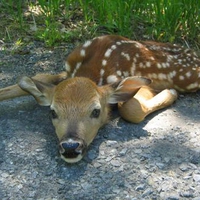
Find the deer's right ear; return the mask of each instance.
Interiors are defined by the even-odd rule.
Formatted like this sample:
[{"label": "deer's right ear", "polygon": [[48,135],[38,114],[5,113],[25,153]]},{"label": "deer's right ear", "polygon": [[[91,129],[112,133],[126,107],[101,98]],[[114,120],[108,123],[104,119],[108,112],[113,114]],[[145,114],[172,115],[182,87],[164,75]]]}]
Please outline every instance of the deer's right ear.
[{"label": "deer's right ear", "polygon": [[132,76],[133,77],[128,77],[118,82],[112,84],[111,86],[114,90],[114,92],[110,95],[109,102],[107,103],[114,104],[115,104],[119,102],[125,102],[132,98],[138,91],[142,86],[146,86],[150,84],[151,84],[152,81],[146,77]]},{"label": "deer's right ear", "polygon": [[18,84],[20,88],[29,93],[35,98],[38,103],[39,104],[43,106],[49,106],[51,104],[52,100],[52,95],[55,87],[54,85],[41,82],[25,76],[21,78]]}]

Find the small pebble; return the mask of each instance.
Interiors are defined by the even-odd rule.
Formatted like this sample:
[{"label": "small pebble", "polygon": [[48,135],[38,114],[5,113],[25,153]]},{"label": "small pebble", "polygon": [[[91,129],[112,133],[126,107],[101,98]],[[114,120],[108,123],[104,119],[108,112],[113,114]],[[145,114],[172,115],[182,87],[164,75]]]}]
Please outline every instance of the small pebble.
[{"label": "small pebble", "polygon": [[194,181],[200,183],[200,174],[193,174],[193,177]]},{"label": "small pebble", "polygon": [[153,190],[151,188],[147,188],[142,195],[142,197],[144,197],[148,196],[153,193]]},{"label": "small pebble", "polygon": [[138,185],[136,188],[136,191],[144,190],[146,186],[145,184],[140,184],[142,185]]},{"label": "small pebble", "polygon": [[115,167],[117,167],[121,166],[121,162],[118,160],[111,160],[111,164]]}]

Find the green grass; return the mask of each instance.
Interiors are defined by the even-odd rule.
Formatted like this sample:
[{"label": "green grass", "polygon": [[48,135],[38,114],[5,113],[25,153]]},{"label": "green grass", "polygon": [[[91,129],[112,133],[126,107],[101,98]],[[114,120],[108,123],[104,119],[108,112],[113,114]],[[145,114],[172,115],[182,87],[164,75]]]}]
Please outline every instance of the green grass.
[{"label": "green grass", "polygon": [[0,6],[1,6],[0,16],[3,20],[1,29],[3,29],[0,34],[5,41],[19,40],[20,35],[24,36],[28,34],[32,38],[41,40],[45,42],[47,46],[53,46],[62,42],[81,40],[91,38],[97,35],[106,34],[117,34],[139,40],[144,39],[174,42],[185,42],[195,44],[199,49],[200,45],[200,0],[144,0],[85,0],[39,0],[35,1],[21,0],[1,0]]}]

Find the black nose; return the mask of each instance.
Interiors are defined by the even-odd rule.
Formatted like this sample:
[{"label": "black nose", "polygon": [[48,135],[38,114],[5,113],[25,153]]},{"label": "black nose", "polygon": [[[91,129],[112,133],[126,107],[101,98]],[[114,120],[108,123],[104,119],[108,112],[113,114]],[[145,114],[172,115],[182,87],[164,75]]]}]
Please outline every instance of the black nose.
[{"label": "black nose", "polygon": [[69,151],[74,150],[78,148],[79,144],[78,142],[72,142],[74,143],[70,142],[67,142],[69,143],[65,142],[61,144],[62,147],[65,151]]},{"label": "black nose", "polygon": [[60,153],[66,158],[75,158],[80,154],[82,154],[82,146],[84,145],[80,144],[82,143],[77,141],[70,139],[66,141],[62,141],[60,144]]}]

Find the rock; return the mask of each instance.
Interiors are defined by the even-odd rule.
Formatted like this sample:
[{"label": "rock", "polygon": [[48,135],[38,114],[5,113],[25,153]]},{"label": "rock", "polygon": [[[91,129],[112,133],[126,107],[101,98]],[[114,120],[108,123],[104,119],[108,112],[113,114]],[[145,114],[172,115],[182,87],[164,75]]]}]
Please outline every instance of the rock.
[{"label": "rock", "polygon": [[171,192],[170,194],[165,192],[161,192],[160,195],[161,199],[168,200],[179,200],[180,199],[179,194]]},{"label": "rock", "polygon": [[142,185],[138,185],[135,189],[137,190],[135,191],[140,191],[145,189],[146,185],[144,184],[140,184]]},{"label": "rock", "polygon": [[195,195],[192,194],[195,192],[191,191],[183,191],[185,192],[181,192],[180,195],[182,197],[191,198]]},{"label": "rock", "polygon": [[122,149],[119,153],[120,156],[124,156],[127,152],[127,150],[129,149],[126,148]]},{"label": "rock", "polygon": [[190,161],[191,163],[195,164],[199,164],[200,162],[200,155],[195,154],[191,156]]},{"label": "rock", "polygon": [[164,169],[165,165],[164,163],[156,163],[156,166],[160,169]]},{"label": "rock", "polygon": [[179,167],[180,170],[184,172],[188,171],[189,170],[189,166],[188,165],[184,163],[185,164],[181,164]]},{"label": "rock", "polygon": [[143,153],[142,152],[142,149],[136,149],[135,148],[134,153],[139,154]]},{"label": "rock", "polygon": [[109,140],[106,142],[107,146],[111,146],[109,147],[116,145],[117,143],[117,141]]},{"label": "rock", "polygon": [[90,160],[94,160],[97,156],[96,152],[91,150],[91,151],[88,152],[87,156]]},{"label": "rock", "polygon": [[151,188],[147,188],[143,193],[142,195],[143,199],[144,197],[148,196],[153,193],[153,190]]},{"label": "rock", "polygon": [[115,167],[120,167],[121,166],[121,162],[118,160],[111,160],[111,164]]},{"label": "rock", "polygon": [[82,183],[81,186],[83,189],[83,190],[88,191],[90,189],[91,189],[92,186],[88,183]]},{"label": "rock", "polygon": [[200,200],[200,196],[198,197],[196,197],[191,200]]},{"label": "rock", "polygon": [[145,179],[149,176],[149,174],[147,170],[141,170],[141,177]]},{"label": "rock", "polygon": [[196,182],[200,183],[200,174],[193,174],[193,180]]}]

